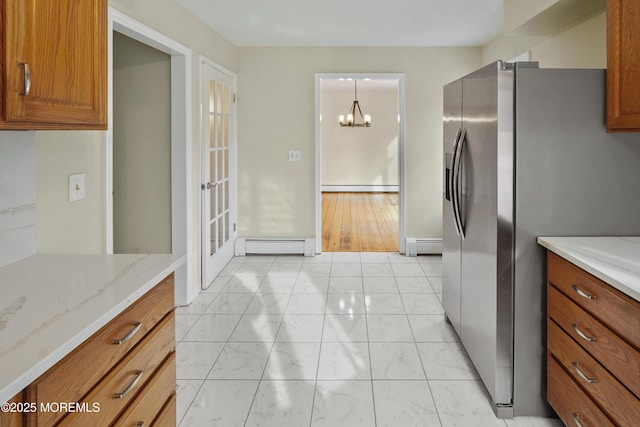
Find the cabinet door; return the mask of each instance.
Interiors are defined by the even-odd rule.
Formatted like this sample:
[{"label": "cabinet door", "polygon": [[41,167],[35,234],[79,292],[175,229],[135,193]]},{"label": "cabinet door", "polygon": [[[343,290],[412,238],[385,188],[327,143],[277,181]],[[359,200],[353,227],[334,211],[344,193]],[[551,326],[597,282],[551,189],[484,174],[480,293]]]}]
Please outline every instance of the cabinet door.
[{"label": "cabinet door", "polygon": [[107,0],[4,0],[4,10],[6,53],[4,65],[5,71],[4,112],[5,128],[71,128],[106,129],[107,29]]},{"label": "cabinet door", "polygon": [[640,20],[640,0],[608,0],[607,29],[607,131],[635,131],[640,132],[640,86],[637,82],[640,78],[640,28],[638,24]]}]

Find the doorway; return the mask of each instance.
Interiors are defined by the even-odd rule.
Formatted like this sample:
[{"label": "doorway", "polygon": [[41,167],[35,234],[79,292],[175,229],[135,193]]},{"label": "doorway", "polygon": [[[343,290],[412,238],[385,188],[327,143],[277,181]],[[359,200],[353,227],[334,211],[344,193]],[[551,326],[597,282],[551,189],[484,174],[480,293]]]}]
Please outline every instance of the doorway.
[{"label": "doorway", "polygon": [[[316,81],[316,247],[316,252],[353,251],[374,252],[379,251],[404,253],[405,247],[403,183],[404,179],[404,76],[400,74],[316,74]],[[364,114],[372,115],[371,127],[341,127],[338,122],[338,115],[345,115],[356,97]]]},{"label": "doorway", "polygon": [[[184,46],[110,7],[109,12],[109,69],[113,71],[113,35],[114,31],[168,55],[170,60],[170,145],[170,252],[175,256],[184,256],[187,261],[175,270],[175,300],[177,305],[186,305],[193,301],[200,291],[199,280],[192,280],[192,215],[191,154],[191,127],[186,124],[191,122],[191,96],[190,89],[191,67],[191,51]],[[113,193],[114,189],[113,150],[113,73],[109,72],[109,130],[105,133],[104,196],[105,215],[104,230],[105,253],[110,254],[114,252],[114,216]]]}]

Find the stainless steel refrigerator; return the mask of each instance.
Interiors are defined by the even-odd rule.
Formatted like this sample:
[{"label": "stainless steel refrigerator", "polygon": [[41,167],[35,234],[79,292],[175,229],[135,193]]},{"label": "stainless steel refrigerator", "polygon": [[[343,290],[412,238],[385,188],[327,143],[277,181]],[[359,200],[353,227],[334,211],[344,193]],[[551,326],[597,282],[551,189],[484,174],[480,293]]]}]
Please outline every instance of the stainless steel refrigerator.
[{"label": "stainless steel refrigerator", "polygon": [[544,250],[535,243],[536,236],[571,235],[640,235],[640,134],[607,134],[605,130],[605,70],[540,69],[536,63],[510,64],[498,61],[444,87],[443,298],[445,313],[455,329],[489,393],[496,414],[500,417],[552,414],[546,403],[545,265]]}]

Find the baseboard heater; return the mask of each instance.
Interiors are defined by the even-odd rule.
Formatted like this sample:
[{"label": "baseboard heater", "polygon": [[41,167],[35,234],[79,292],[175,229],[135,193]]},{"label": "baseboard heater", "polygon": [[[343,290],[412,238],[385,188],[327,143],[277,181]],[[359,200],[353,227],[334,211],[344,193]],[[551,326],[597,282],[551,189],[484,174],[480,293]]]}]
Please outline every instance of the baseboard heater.
[{"label": "baseboard heater", "polygon": [[315,238],[237,238],[235,248],[235,256],[258,255],[294,255],[315,256]]},{"label": "baseboard heater", "polygon": [[406,238],[406,256],[416,256],[422,254],[442,254],[442,238]]}]

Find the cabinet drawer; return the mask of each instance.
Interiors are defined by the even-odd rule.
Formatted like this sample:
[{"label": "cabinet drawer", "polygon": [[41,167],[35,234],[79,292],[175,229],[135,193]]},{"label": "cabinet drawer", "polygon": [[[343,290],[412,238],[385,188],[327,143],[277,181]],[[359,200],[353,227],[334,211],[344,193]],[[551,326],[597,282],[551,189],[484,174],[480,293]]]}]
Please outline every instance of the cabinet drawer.
[{"label": "cabinet drawer", "polygon": [[[79,427],[90,426],[107,426],[132,402],[139,391],[143,389],[167,355],[174,350],[175,342],[175,329],[174,314],[172,311],[128,355],[124,360],[120,363],[81,401],[91,406],[95,402],[100,404],[100,413],[77,412],[70,414],[62,420],[59,426],[75,426]],[[115,398],[118,393],[123,395],[119,398]]]},{"label": "cabinet drawer", "polygon": [[115,425],[126,426],[151,425],[152,420],[159,414],[162,409],[164,404],[175,391],[176,385],[176,367],[175,352],[173,352],[163,364],[141,393],[118,420]]},{"label": "cabinet drawer", "polygon": [[[636,396],[640,398],[640,353],[606,327],[575,304],[552,286],[548,286],[548,315],[552,319],[581,346],[610,371],[616,377],[628,387]],[[590,341],[581,336],[578,331],[593,341]]]},{"label": "cabinet drawer", "polygon": [[547,367],[548,371],[548,401],[566,426],[577,426],[576,420],[584,427],[608,427],[614,425],[572,379],[556,361],[553,357],[549,355]]},{"label": "cabinet drawer", "polygon": [[0,411],[0,427],[22,427],[24,419],[23,412],[18,410],[22,408],[18,406],[23,400],[23,393],[21,392],[6,402],[10,404],[15,405],[10,411]]},{"label": "cabinet drawer", "polygon": [[[174,282],[173,273],[110,322],[34,382],[28,389],[28,397],[30,402],[78,402],[136,344],[174,307]],[[39,412],[37,416],[39,425],[52,425],[64,414],[53,412]],[[114,344],[113,340],[124,338],[138,326],[137,331],[127,340],[121,344]]]},{"label": "cabinet drawer", "polygon": [[[636,396],[640,397],[640,353],[606,327],[575,304],[551,285],[547,292],[548,299],[547,304],[548,315],[583,348],[603,365],[617,378],[627,386]],[[580,333],[593,340],[592,341],[585,339]]]},{"label": "cabinet drawer", "polygon": [[640,303],[618,291],[595,277],[553,253],[548,252],[548,281],[560,290],[572,300],[594,316],[615,330],[631,344],[640,350]]},{"label": "cabinet drawer", "polygon": [[574,380],[611,418],[618,425],[640,426],[640,400],[627,389],[559,327],[549,319],[548,326],[548,348],[552,355],[564,368]]},{"label": "cabinet drawer", "polygon": [[175,427],[176,423],[176,394],[174,393],[166,403],[160,413],[156,419],[152,424],[152,427]]}]

